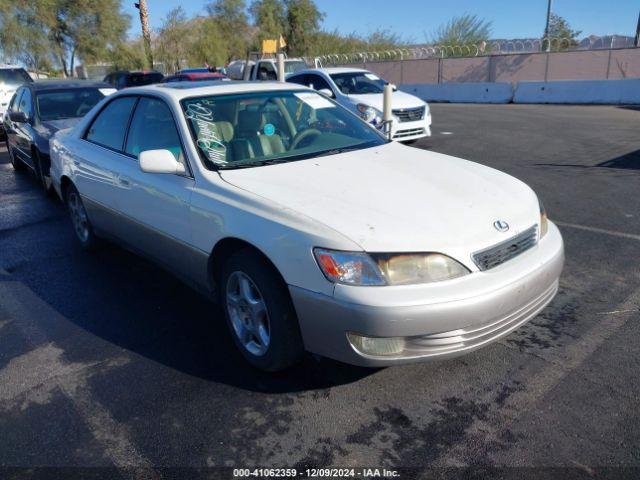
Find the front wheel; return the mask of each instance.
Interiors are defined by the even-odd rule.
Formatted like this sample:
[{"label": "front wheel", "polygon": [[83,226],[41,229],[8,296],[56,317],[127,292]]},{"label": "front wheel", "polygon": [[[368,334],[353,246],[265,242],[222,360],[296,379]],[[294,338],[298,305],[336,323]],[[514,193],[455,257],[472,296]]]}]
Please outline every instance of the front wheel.
[{"label": "front wheel", "polygon": [[95,235],[80,195],[75,186],[69,185],[66,190],[66,202],[74,228],[77,237],[82,247],[86,250],[92,250],[97,246],[98,240]]},{"label": "front wheel", "polygon": [[268,262],[258,253],[250,249],[246,249],[233,254],[224,265],[220,280],[220,298],[230,332],[238,349],[249,363],[259,369],[273,372],[283,370],[301,361],[304,350],[296,315],[286,285]]}]

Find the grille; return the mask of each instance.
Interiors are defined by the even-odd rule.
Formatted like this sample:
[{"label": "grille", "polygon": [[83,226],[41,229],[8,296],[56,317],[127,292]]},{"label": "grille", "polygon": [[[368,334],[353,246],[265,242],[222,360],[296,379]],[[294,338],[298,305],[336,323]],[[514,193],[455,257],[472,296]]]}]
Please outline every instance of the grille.
[{"label": "grille", "polygon": [[393,138],[396,139],[413,136],[416,135],[420,135],[425,133],[425,129],[423,128],[419,128],[415,129],[412,129],[397,131]]},{"label": "grille", "polygon": [[534,246],[537,242],[537,226],[533,226],[514,237],[484,250],[474,253],[472,257],[475,263],[481,271],[485,271],[491,269],[508,261],[519,255]]},{"label": "grille", "polygon": [[397,117],[400,123],[418,121],[423,119],[425,111],[424,105],[423,107],[407,109],[400,109],[392,110],[393,115]]}]

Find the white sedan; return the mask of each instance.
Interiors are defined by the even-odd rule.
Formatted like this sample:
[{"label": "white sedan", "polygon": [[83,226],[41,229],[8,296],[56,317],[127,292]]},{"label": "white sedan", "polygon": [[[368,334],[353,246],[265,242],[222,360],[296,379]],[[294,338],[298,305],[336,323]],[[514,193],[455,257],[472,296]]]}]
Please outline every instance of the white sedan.
[{"label": "white sedan", "polygon": [[[360,116],[369,123],[378,127],[382,124],[383,108],[383,92],[386,82],[375,74],[366,70],[350,68],[323,68],[299,71],[287,77],[287,82],[294,83],[310,87],[332,98],[341,105]],[[431,129],[432,119],[429,105],[421,99],[405,92],[399,91],[394,87],[394,91],[392,95],[392,111],[391,136],[395,140],[409,143],[431,135]]]},{"label": "white sedan", "polygon": [[189,82],[126,89],[103,100],[73,129],[58,133],[51,142],[51,172],[56,190],[68,206],[79,242],[87,249],[95,248],[101,237],[115,240],[154,260],[222,304],[235,343],[246,359],[256,367],[274,372],[294,364],[307,351],[357,365],[380,366],[459,355],[501,338],[534,317],[555,296],[564,259],[562,237],[532,190],[516,178],[475,163],[386,141],[377,131],[339,105],[309,89],[285,83],[207,83]]}]

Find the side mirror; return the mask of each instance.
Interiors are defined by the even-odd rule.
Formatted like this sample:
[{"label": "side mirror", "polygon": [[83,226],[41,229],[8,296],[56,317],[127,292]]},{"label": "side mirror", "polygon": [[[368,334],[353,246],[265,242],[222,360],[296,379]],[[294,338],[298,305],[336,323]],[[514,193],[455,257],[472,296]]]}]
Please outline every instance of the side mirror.
[{"label": "side mirror", "polygon": [[162,149],[164,150],[152,150],[144,151],[139,154],[139,160],[140,168],[143,172],[150,173],[177,174],[185,174],[185,169],[184,165],[177,161],[172,153],[168,150]]},{"label": "side mirror", "polygon": [[28,123],[29,121],[29,117],[23,112],[15,111],[11,111],[9,114],[9,118],[12,122],[19,123]]},{"label": "side mirror", "polygon": [[323,89],[318,90],[319,93],[326,96],[330,98],[334,98],[335,95],[334,94],[332,90],[325,88]]}]

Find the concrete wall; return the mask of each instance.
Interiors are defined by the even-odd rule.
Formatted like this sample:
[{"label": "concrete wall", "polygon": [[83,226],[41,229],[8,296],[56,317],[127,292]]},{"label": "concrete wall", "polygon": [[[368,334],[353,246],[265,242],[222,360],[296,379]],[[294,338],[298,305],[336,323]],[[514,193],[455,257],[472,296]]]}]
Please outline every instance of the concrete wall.
[{"label": "concrete wall", "polygon": [[640,78],[640,47],[614,50],[590,50],[544,53],[514,54],[456,58],[434,58],[414,60],[369,62],[362,64],[351,64],[348,66],[365,68],[396,84],[439,83],[458,83],[503,82],[574,80],[595,80]]},{"label": "concrete wall", "polygon": [[399,88],[405,92],[416,96],[428,102],[474,103],[510,103],[513,98],[513,88],[511,83],[504,83],[487,82],[483,83],[452,83],[430,84],[404,84]]},{"label": "concrete wall", "polygon": [[574,104],[640,104],[640,79],[627,79],[625,80],[598,80],[576,81],[528,82],[519,82],[514,90],[513,103],[537,103]]}]

